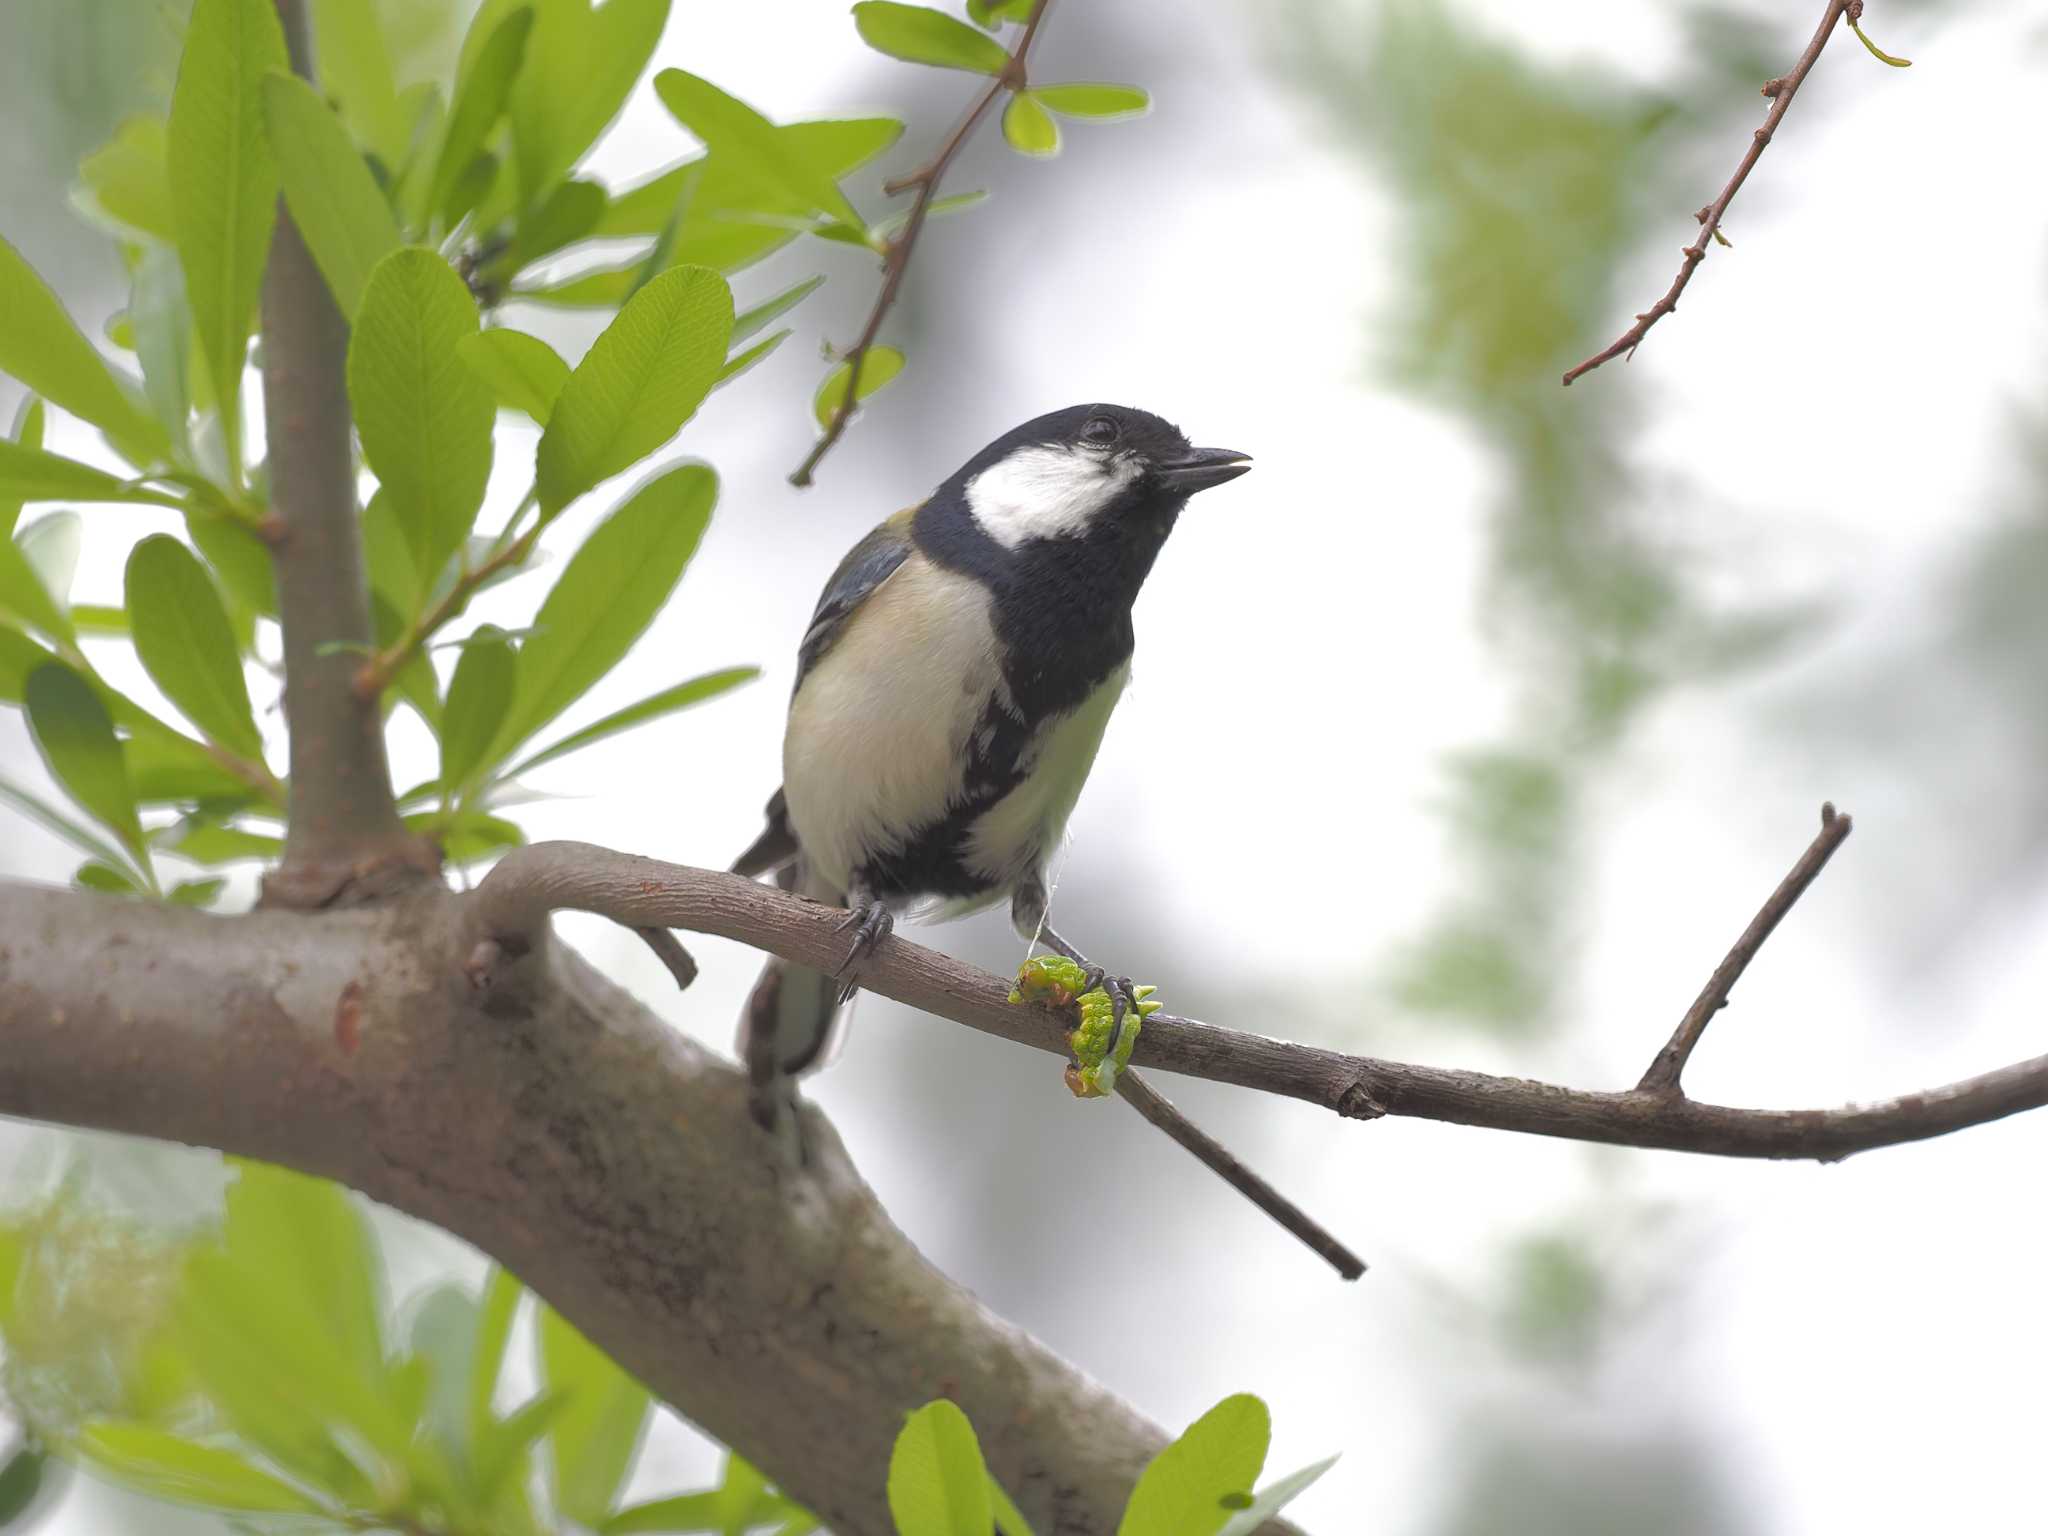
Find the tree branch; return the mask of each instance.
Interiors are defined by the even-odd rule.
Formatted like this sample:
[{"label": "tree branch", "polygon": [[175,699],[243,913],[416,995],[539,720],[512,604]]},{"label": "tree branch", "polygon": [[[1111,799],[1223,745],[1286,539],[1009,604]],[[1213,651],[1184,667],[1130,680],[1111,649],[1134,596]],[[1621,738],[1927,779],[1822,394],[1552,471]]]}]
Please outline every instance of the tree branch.
[{"label": "tree branch", "polygon": [[164,905],[0,883],[0,1113],[213,1146],[331,1177],[459,1235],[493,1256],[679,1411],[765,1471],[841,1536],[890,1533],[883,1474],[904,1413],[945,1394],[973,1419],[992,1469],[1042,1536],[1110,1536],[1142,1466],[1167,1440],[1157,1427],[932,1268],[889,1220],[821,1112],[803,1106],[808,1166],[792,1174],[762,1155],[742,1073],[710,1056],[559,945],[544,945],[481,1000],[456,975],[475,933],[469,901],[425,884],[376,909],[221,917]]},{"label": "tree branch", "polygon": [[[311,909],[357,898],[434,866],[431,853],[405,830],[395,805],[377,700],[364,701],[354,691],[355,656],[373,641],[358,525],[345,370],[347,328],[281,197],[262,292],[263,382],[274,534],[270,542],[277,581],[285,667],[284,704],[291,742],[287,839],[281,864],[265,876],[262,899],[269,905]],[[296,73],[312,78],[310,38],[303,0],[277,0]]]},{"label": "tree branch", "polygon": [[[2048,1055],[1961,1081],[1870,1105],[1808,1110],[1737,1109],[1638,1088],[1618,1093],[1576,1089],[1522,1079],[1378,1059],[1268,1038],[1160,1013],[1146,1020],[1133,1063],[1299,1099],[1353,1118],[1405,1116],[1575,1140],[1748,1158],[1838,1160],[1862,1151],[1936,1136],[2048,1104]],[[495,940],[509,956],[544,944],[548,912],[560,909],[588,910],[627,926],[679,928],[729,938],[817,969],[832,970],[843,958],[842,912],[730,874],[699,870],[573,842],[546,842],[508,853],[468,897],[469,955],[479,942]],[[948,1021],[1064,1057],[1068,1049],[1062,1024],[1050,1011],[1007,1003],[1008,982],[895,935],[885,940],[863,966],[862,987]]]},{"label": "tree branch", "polygon": [[1681,267],[1668,290],[1612,344],[1563,373],[1564,386],[1618,356],[1632,354],[1654,323],[1674,310],[1697,265],[1704,259],[1709,241],[1717,237],[1721,219],[1771,139],[1797,91],[1845,14],[1860,18],[1864,0],[1828,0],[1820,25],[1790,72],[1763,85],[1762,94],[1772,99],[1763,124],[1754,133],[1749,148],[1719,195],[1695,215],[1700,227],[1696,241],[1683,249]]},{"label": "tree branch", "polygon": [[1004,71],[991,79],[932,159],[909,176],[886,183],[883,190],[890,195],[915,190],[915,196],[902,229],[886,243],[883,261],[884,280],[861,334],[846,359],[849,382],[822,435],[801,465],[790,475],[790,483],[800,488],[812,485],[815,470],[843,434],[859,404],[859,377],[884,318],[898,297],[916,240],[921,232],[943,176],[982,118],[1005,90],[1022,90],[1026,83],[1026,58],[1051,0],[1036,0]]},{"label": "tree branch", "polygon": [[1658,1053],[1637,1085],[1640,1092],[1680,1094],[1680,1078],[1691,1054],[1713,1017],[1727,1005],[1732,989],[1758,951],[1852,831],[1852,819],[1825,802],[1821,811],[1821,830],[1728,953],[1682,1019],[1669,1042]]}]

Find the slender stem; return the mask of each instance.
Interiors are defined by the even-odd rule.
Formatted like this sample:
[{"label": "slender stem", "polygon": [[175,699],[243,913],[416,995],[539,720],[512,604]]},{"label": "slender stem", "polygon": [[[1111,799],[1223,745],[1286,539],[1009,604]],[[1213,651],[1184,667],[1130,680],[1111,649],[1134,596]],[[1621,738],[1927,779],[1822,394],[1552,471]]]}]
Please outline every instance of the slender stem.
[{"label": "slender stem", "polygon": [[1669,289],[1612,344],[1563,373],[1562,382],[1565,386],[1615,357],[1633,353],[1651,327],[1665,315],[1673,312],[1696,267],[1703,259],[1727,209],[1772,138],[1793,97],[1819,57],[1842,15],[1852,11],[1860,16],[1863,0],[1828,0],[1822,19],[1807,47],[1789,73],[1766,83],[1762,93],[1773,100],[1762,126],[1756,130],[1746,153],[1719,195],[1695,215],[1701,227],[1696,241],[1682,251],[1681,267]]},{"label": "slender stem", "polygon": [[1312,1218],[1239,1159],[1224,1146],[1194,1125],[1173,1103],[1160,1094],[1134,1070],[1126,1069],[1117,1078],[1117,1091],[1146,1120],[1190,1153],[1333,1267],[1345,1280],[1356,1280],[1365,1272],[1367,1264]]},{"label": "slender stem", "polygon": [[1769,936],[1851,833],[1853,819],[1836,811],[1832,804],[1823,804],[1821,815],[1821,830],[1733,946],[1682,1019],[1672,1037],[1652,1061],[1638,1085],[1638,1091],[1678,1094],[1685,1065],[1709,1024],[1728,1001],[1732,989]]},{"label": "slender stem", "polygon": [[1005,90],[1023,90],[1026,84],[1026,59],[1051,0],[1036,0],[1004,71],[992,78],[930,161],[909,176],[884,185],[890,195],[913,190],[915,195],[902,229],[888,241],[883,257],[883,283],[859,337],[847,357],[848,385],[819,440],[789,480],[799,488],[812,485],[816,468],[839,440],[858,407],[860,377],[883,320],[899,295],[915,244],[944,175],[983,117]]},{"label": "slender stem", "polygon": [[[357,699],[372,703],[439,629],[462,612],[472,596],[498,572],[523,563],[532,553],[544,525],[538,523],[512,543],[496,550],[477,566],[462,572],[439,600],[412,621],[390,648],[376,653],[356,671],[353,686]],[[521,513],[515,512],[512,522],[516,523]]]},{"label": "slender stem", "polygon": [[[278,587],[285,670],[284,702],[290,737],[289,801],[284,859],[264,880],[264,901],[275,906],[318,907],[370,893],[391,873],[414,873],[431,867],[431,855],[405,831],[396,808],[377,705],[356,695],[350,651],[367,647],[373,639],[358,521],[345,374],[347,327],[281,199],[262,294],[264,397],[272,503],[278,527],[271,546]],[[296,73],[312,78],[310,30],[303,0],[276,0]]]}]

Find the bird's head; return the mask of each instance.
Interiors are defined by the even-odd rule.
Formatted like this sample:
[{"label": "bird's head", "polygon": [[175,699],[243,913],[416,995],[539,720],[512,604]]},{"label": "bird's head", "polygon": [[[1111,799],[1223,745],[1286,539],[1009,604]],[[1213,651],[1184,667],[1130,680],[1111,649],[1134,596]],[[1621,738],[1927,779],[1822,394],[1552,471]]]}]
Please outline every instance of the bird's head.
[{"label": "bird's head", "polygon": [[1158,416],[1131,407],[1085,403],[1038,417],[989,444],[946,483],[952,498],[989,540],[1012,552],[1035,542],[1076,541],[1096,545],[1133,539],[1157,548],[1190,495],[1234,479],[1251,468],[1246,454],[1232,450],[1193,447],[1179,429]]}]

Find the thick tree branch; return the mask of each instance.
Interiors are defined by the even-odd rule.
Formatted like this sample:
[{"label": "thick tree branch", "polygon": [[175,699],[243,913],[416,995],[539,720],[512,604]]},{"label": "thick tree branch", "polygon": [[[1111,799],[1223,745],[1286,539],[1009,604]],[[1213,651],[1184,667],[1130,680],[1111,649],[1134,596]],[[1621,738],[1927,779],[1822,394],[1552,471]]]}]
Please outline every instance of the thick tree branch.
[{"label": "thick tree branch", "polygon": [[1718,966],[1666,1045],[1660,1050],[1637,1085],[1640,1092],[1680,1093],[1680,1078],[1692,1052],[1715,1015],[1727,1005],[1731,991],[1761,947],[1852,831],[1852,819],[1829,803],[1822,806],[1820,832]]},{"label": "thick tree branch", "polygon": [[458,970],[474,932],[464,899],[426,885],[375,909],[220,917],[154,904],[0,883],[0,1113],[213,1146],[335,1178],[465,1238],[499,1260],[682,1413],[762,1468],[841,1536],[883,1536],[893,1530],[883,1492],[891,1445],[904,1413],[941,1394],[955,1399],[975,1423],[991,1466],[1042,1536],[1109,1536],[1144,1462],[1166,1442],[1162,1431],[933,1269],[886,1216],[821,1113],[804,1107],[807,1168],[793,1175],[762,1155],[743,1080],[557,944],[544,946],[480,1001]]},{"label": "thick tree branch", "polygon": [[[395,805],[377,700],[359,698],[352,685],[358,656],[373,639],[358,526],[345,371],[348,329],[281,198],[262,292],[263,378],[276,578],[285,667],[284,703],[291,741],[287,840],[281,865],[264,878],[265,904],[309,909],[359,897],[434,865],[431,854],[405,830]],[[296,72],[312,78],[309,32],[302,0],[277,0]]]},{"label": "thick tree branch", "polygon": [[1026,59],[1051,0],[1036,0],[1011,53],[1010,65],[1002,74],[992,77],[933,158],[909,176],[885,184],[884,191],[892,195],[914,190],[914,199],[901,229],[887,241],[883,257],[883,282],[861,334],[847,356],[848,384],[822,435],[801,465],[790,476],[791,485],[809,487],[816,469],[843,434],[860,401],[858,386],[863,366],[877,338],[881,324],[899,294],[915,246],[944,175],[975,128],[1005,90],[1022,90],[1026,83]]},{"label": "thick tree branch", "polygon": [[1655,323],[1674,310],[1696,267],[1704,258],[1709,242],[1716,238],[1726,210],[1767,147],[1795,95],[1843,16],[1860,17],[1864,0],[1828,0],[1820,25],[1790,72],[1765,83],[1761,92],[1772,100],[1763,124],[1755,131],[1747,151],[1718,196],[1695,215],[1700,227],[1696,241],[1683,249],[1680,270],[1668,290],[1612,344],[1563,373],[1564,386],[1616,357],[1632,353]]},{"label": "thick tree branch", "polygon": [[[2048,1055],[1876,1104],[1807,1110],[1742,1109],[1642,1089],[1602,1092],[1356,1055],[1240,1032],[1162,1013],[1147,1019],[1133,1063],[1301,1099],[1349,1117],[1407,1116],[1567,1139],[1749,1158],[1836,1160],[1874,1148],[1932,1137],[2048,1104]],[[543,948],[548,912],[562,908],[594,912],[630,927],[667,926],[729,938],[828,971],[844,957],[841,912],[732,875],[689,868],[573,842],[548,842],[513,851],[467,897],[471,944],[495,940],[511,955],[523,945]],[[1008,982],[894,935],[863,966],[862,987],[952,1022],[1064,1057],[1065,1030],[1050,1011],[1007,1003]]]}]

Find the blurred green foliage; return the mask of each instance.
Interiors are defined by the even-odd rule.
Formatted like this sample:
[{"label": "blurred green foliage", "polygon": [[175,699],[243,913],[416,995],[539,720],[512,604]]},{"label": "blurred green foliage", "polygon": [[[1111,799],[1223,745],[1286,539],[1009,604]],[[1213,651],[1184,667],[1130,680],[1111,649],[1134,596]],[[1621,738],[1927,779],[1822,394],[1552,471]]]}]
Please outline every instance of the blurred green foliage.
[{"label": "blurred green foliage", "polygon": [[1488,517],[1483,624],[1513,682],[1512,724],[1502,740],[1451,757],[1441,800],[1456,872],[1446,905],[1400,955],[1390,982],[1397,1001],[1413,1010],[1495,1032],[1542,1033],[1555,1021],[1586,842],[1585,813],[1600,776],[1648,709],[1671,690],[1761,662],[1794,638],[1812,615],[1779,608],[1727,609],[1708,598],[1713,550],[1680,536],[1665,493],[1649,497],[1628,445],[1640,412],[1620,391],[1559,388],[1561,371],[1610,337],[1633,298],[1616,285],[1640,242],[1673,226],[1667,189],[1694,175],[1701,145],[1720,150],[1770,74],[1776,29],[1713,5],[1685,8],[1681,69],[1652,87],[1574,62],[1550,64],[1489,36],[1460,10],[1437,0],[1392,0],[1345,37],[1327,14],[1307,30],[1289,61],[1315,87],[1333,124],[1393,193],[1399,217],[1396,292],[1376,326],[1376,364],[1395,384],[1463,419],[1499,467],[1500,487]]}]

